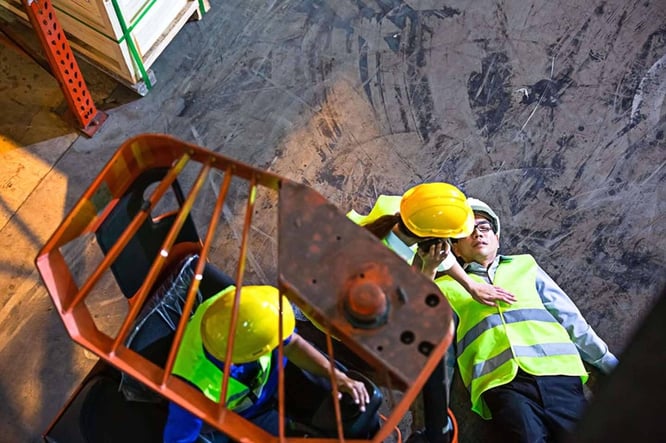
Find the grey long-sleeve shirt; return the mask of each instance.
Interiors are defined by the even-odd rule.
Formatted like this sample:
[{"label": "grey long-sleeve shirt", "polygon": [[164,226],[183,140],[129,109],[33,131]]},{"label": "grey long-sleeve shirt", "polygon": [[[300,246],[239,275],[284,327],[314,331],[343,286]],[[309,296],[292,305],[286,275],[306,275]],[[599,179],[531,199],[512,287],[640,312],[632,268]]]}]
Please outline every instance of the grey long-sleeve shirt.
[{"label": "grey long-sleeve shirt", "polygon": [[[601,339],[587,322],[575,304],[569,297],[541,267],[537,266],[536,289],[545,307],[553,316],[567,331],[572,341],[576,346],[583,360],[596,367],[606,374],[610,373],[618,363],[618,359],[610,351],[606,343]],[[488,269],[477,263],[471,263],[464,266],[466,272],[476,275],[484,279],[487,283],[492,284],[497,268],[501,262],[511,260],[511,256],[503,256],[499,255]]]}]

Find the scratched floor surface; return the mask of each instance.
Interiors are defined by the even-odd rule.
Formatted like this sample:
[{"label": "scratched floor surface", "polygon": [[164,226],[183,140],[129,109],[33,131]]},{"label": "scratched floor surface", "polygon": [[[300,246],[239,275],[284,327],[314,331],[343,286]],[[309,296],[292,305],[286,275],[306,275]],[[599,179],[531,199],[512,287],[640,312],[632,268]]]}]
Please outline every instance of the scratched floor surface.
[{"label": "scratched floor surface", "polygon": [[[666,77],[666,0],[620,1],[419,1],[215,0],[203,21],[188,23],[153,66],[158,83],[146,97],[117,100],[118,91],[104,82],[92,83],[110,118],[92,139],[80,136],[61,122],[63,106],[56,83],[6,45],[0,53],[1,137],[9,148],[0,150],[0,373],[0,442],[37,442],[50,420],[94,362],[94,357],[70,343],[32,264],[38,250],[117,147],[129,137],[146,132],[164,132],[310,185],[344,210],[367,211],[379,194],[397,194],[422,181],[448,181],[495,206],[503,220],[502,253],[531,253],[578,305],[592,326],[620,356],[665,283]],[[251,245],[247,282],[272,283],[276,276],[276,227],[260,215]],[[453,399],[464,442],[484,441],[485,427],[468,410],[463,389],[457,385]],[[215,245],[215,260],[233,266],[238,237],[232,233]],[[241,191],[232,194],[224,218],[230,224],[244,214]],[[204,191],[203,200],[214,202],[213,187]],[[268,198],[261,202],[268,208],[275,202]]]}]

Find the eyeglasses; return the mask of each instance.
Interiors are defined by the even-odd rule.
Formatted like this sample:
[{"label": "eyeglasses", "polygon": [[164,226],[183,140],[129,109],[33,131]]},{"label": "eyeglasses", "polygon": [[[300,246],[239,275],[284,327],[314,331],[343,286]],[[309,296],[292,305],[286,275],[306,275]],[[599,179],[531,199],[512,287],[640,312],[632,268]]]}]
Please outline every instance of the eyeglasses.
[{"label": "eyeglasses", "polygon": [[490,222],[486,221],[482,221],[475,225],[473,230],[472,233],[476,230],[480,233],[484,234],[488,233],[492,231],[494,232],[493,228]]}]

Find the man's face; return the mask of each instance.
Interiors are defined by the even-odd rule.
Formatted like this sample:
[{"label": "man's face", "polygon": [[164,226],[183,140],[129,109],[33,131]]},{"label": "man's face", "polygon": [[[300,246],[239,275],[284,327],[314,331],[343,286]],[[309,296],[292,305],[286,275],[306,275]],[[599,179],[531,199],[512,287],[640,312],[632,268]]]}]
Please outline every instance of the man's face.
[{"label": "man's face", "polygon": [[467,263],[476,262],[486,266],[493,261],[496,256],[499,246],[499,239],[492,229],[490,221],[480,214],[475,214],[475,228],[471,235],[463,239],[457,240],[453,246],[453,252]]}]

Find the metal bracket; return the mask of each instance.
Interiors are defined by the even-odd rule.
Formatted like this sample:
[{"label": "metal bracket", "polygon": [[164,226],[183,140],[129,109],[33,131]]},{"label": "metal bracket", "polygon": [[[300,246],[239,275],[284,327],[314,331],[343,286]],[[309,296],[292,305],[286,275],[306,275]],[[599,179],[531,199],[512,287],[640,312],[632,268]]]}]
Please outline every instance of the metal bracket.
[{"label": "metal bracket", "polygon": [[315,191],[298,183],[283,181],[280,189],[278,270],[280,284],[306,315],[325,328],[369,362],[388,371],[393,383],[397,383],[403,389],[425,380],[424,370],[431,358],[440,359],[452,340],[452,310],[434,283],[405,262],[367,231],[361,229]]}]

